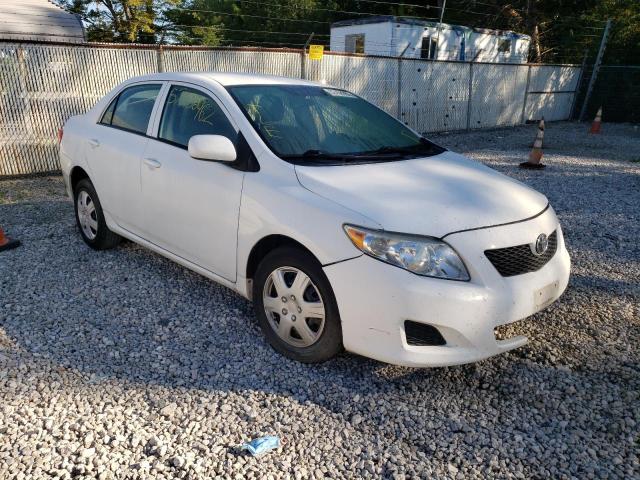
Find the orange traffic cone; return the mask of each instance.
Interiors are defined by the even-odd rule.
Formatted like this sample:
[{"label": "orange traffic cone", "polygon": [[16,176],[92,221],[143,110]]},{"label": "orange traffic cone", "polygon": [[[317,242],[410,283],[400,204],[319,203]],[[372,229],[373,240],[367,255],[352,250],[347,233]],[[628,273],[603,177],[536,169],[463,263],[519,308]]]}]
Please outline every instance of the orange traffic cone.
[{"label": "orange traffic cone", "polygon": [[600,107],[597,112],[596,116],[593,122],[592,123],[591,128],[589,133],[594,134],[600,134],[601,130],[602,111],[602,107]]},{"label": "orange traffic cone", "polygon": [[520,167],[524,168],[535,169],[540,169],[545,168],[546,165],[542,164],[541,161],[543,154],[542,147],[543,143],[545,126],[544,121],[544,117],[539,121],[538,129],[532,150],[530,153],[528,161],[520,163]]},{"label": "orange traffic cone", "polygon": [[21,243],[17,240],[12,240],[5,236],[4,232],[0,227],[0,251],[8,250],[14,248],[18,247]]}]

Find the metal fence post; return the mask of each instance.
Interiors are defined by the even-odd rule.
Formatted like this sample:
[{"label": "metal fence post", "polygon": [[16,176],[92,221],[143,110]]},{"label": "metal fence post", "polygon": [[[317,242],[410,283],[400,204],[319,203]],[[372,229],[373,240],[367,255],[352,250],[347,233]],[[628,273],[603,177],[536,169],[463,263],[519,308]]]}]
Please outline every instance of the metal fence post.
[{"label": "metal fence post", "polygon": [[22,117],[25,122],[26,131],[30,133],[34,138],[36,135],[31,106],[29,90],[27,85],[28,71],[25,58],[25,53],[24,48],[19,44],[16,50],[18,65],[18,83],[20,91],[16,92],[18,97],[22,97],[24,108]]},{"label": "metal fence post", "polygon": [[164,72],[164,65],[163,50],[163,46],[159,44],[159,47],[157,51],[157,69],[158,73],[160,73]]},{"label": "metal fence post", "polygon": [[523,103],[521,113],[520,123],[523,124],[525,123],[525,114],[528,98],[530,84],[531,70],[532,66],[528,64],[527,75],[526,85],[525,89]]},{"label": "metal fence post", "polygon": [[300,79],[307,79],[306,63],[307,59],[307,48],[314,36],[314,32],[312,32],[307,39],[305,43],[301,52],[300,59]]},{"label": "metal fence post", "polygon": [[402,63],[402,59],[404,55],[411,44],[407,44],[407,45],[400,54],[398,58],[397,88],[397,119],[402,121]]},{"label": "metal fence post", "polygon": [[[2,78],[3,82],[10,81],[2,87],[7,94],[8,103],[0,103],[1,110],[8,106],[8,114],[13,117],[7,125],[10,129],[11,141],[7,141],[5,149],[0,148],[0,176],[30,173],[42,169],[44,164],[39,157],[45,152],[40,148],[33,150],[33,146],[42,146],[41,142],[35,127],[34,117],[30,102],[30,93],[28,89],[28,67],[26,63],[25,51],[22,45],[18,44],[15,50],[16,58],[17,75],[13,78],[6,79]],[[24,159],[24,153],[21,148],[23,143],[31,151],[28,159]],[[0,77],[2,77],[6,71],[1,71]],[[5,90],[5,85],[11,90]],[[26,160],[23,166],[22,159]]]},{"label": "metal fence post", "polygon": [[470,131],[471,125],[471,113],[473,93],[473,79],[474,71],[473,64],[472,60],[469,64],[469,74],[468,91],[467,108],[466,125],[466,129]]},{"label": "metal fence post", "polygon": [[573,98],[569,113],[569,119],[573,119],[574,117],[575,110],[577,103],[578,96],[581,86],[585,71],[586,67],[586,64],[588,56],[588,49],[585,49],[583,59],[581,66],[580,72],[573,94]]},{"label": "metal fence post", "polygon": [[402,58],[398,56],[397,68],[398,66],[397,79],[397,119],[401,121],[402,111]]},{"label": "metal fence post", "polygon": [[611,25],[611,19],[608,19],[605,28],[596,61],[594,65],[587,91],[585,96],[580,115],[579,120],[584,122],[584,119],[588,105],[598,74],[599,69],[601,64],[605,49]]}]

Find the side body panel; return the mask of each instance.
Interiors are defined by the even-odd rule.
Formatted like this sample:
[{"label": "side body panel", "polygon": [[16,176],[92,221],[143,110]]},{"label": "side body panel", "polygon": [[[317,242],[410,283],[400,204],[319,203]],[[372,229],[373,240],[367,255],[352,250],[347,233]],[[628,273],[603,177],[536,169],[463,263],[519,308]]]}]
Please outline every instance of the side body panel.
[{"label": "side body panel", "polygon": [[144,210],[143,237],[160,247],[232,282],[236,281],[236,256],[238,221],[244,173],[223,162],[198,160],[191,157],[186,149],[158,139],[162,113],[172,85],[182,86],[197,90],[211,98],[220,108],[233,128],[238,131],[236,121],[212,89],[186,82],[173,81],[168,83],[159,96],[155,114],[150,130],[150,138],[142,158],[141,173],[142,204]]},{"label": "side body panel", "polygon": [[[86,156],[92,175],[91,179],[101,201],[103,210],[107,211],[119,225],[135,233],[140,233],[139,227],[144,216],[142,207],[140,183],[140,161],[149,139],[144,136],[101,125],[94,125],[89,139],[87,139]],[[94,145],[95,140],[100,144]]]},{"label": "side body panel", "polygon": [[[223,163],[192,159],[186,150],[156,140],[150,139],[144,154],[141,176],[144,208],[143,237],[156,244],[231,281],[235,281],[236,271],[235,251],[237,242],[238,217],[244,172],[236,170]],[[161,166],[153,166],[146,163],[147,159],[154,159]]]},{"label": "side body panel", "polygon": [[238,234],[238,291],[246,296],[250,294],[246,288],[247,261],[252,249],[261,239],[271,235],[282,235],[292,238],[310,250],[323,265],[363,255],[353,245],[341,227],[345,223],[351,223],[373,228],[380,228],[379,224],[356,212],[311,192],[300,185],[296,178],[294,166],[281,161],[272,165],[264,159],[265,153],[260,164],[266,166],[258,175],[250,173],[245,176]]}]

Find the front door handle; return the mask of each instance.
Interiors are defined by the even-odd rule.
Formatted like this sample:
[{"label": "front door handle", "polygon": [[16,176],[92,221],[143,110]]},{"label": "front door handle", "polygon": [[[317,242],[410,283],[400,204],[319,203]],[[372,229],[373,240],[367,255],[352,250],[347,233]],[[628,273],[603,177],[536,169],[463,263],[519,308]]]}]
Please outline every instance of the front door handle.
[{"label": "front door handle", "polygon": [[92,148],[96,148],[96,147],[100,146],[100,143],[98,139],[90,139],[89,142]]},{"label": "front door handle", "polygon": [[154,158],[144,158],[144,163],[150,167],[156,169],[161,167],[161,163],[157,160]]}]

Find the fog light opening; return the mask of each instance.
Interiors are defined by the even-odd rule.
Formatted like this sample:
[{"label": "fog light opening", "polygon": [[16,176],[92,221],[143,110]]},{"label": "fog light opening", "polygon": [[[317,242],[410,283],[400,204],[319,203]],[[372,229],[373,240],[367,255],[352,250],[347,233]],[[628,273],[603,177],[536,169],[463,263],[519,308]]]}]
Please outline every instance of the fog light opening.
[{"label": "fog light opening", "polygon": [[414,346],[441,346],[446,345],[445,339],[436,327],[430,325],[408,320],[404,322],[405,333],[407,344]]}]

